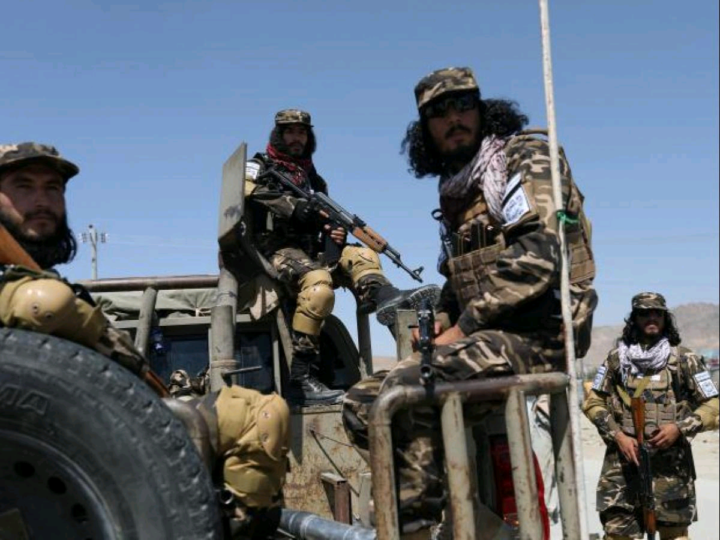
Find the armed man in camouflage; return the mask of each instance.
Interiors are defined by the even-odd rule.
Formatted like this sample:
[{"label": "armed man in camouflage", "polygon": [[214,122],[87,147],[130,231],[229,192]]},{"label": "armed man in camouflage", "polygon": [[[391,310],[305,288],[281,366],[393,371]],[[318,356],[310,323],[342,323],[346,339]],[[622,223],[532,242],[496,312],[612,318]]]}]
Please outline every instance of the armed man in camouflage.
[{"label": "armed man in camouflage", "polygon": [[[317,145],[309,113],[294,109],[278,111],[265,154],[258,153],[247,163],[245,196],[253,210],[252,227],[256,245],[277,271],[280,278],[297,297],[292,323],[293,358],[291,363],[289,400],[304,405],[338,403],[342,398],[344,391],[330,389],[314,376],[313,371],[319,364],[319,338],[324,321],[332,312],[334,305],[334,287],[350,287],[364,311],[369,312],[376,309],[378,320],[388,326],[392,326],[397,308],[416,308],[426,296],[436,300],[440,290],[434,284],[403,292],[394,287],[384,275],[377,253],[369,248],[346,244],[346,231],[341,228],[333,228],[311,204],[291,193],[263,174],[270,166],[290,177],[297,186],[309,193],[316,192],[328,193],[327,184],[314,167],[312,157]],[[328,264],[323,257],[323,236],[329,236],[342,250],[338,263]]]},{"label": "armed man in camouflage", "polygon": [[[565,369],[560,299],[560,246],[558,236],[558,210],[553,204],[548,143],[535,132],[521,132],[528,119],[508,101],[482,99],[476,79],[469,68],[446,68],[425,76],[414,88],[420,118],[409,125],[403,145],[415,177],[439,176],[440,209],[434,213],[441,221],[442,250],[438,268],[447,278],[437,309],[434,365],[437,378],[445,382],[516,373],[538,373]],[[417,538],[428,538],[428,528],[439,519],[444,506],[442,445],[437,414],[429,409],[415,409],[396,416],[394,436],[399,482],[399,511],[404,534]],[[583,198],[574,182],[566,158],[561,153],[561,169],[568,244],[573,254],[570,272],[572,305],[579,355],[584,354],[589,346],[591,319],[597,300],[592,284],[595,272],[590,242],[590,227],[582,208]],[[362,453],[368,450],[368,410],[379,393],[398,385],[419,383],[419,359],[410,356],[389,372],[379,373],[350,389],[345,400],[344,421],[349,436]]]},{"label": "armed man in camouflage", "polygon": [[[11,327],[58,336],[96,350],[143,378],[149,368],[147,361],[135,348],[128,334],[113,327],[84,288],[64,281],[54,269],[55,265],[71,262],[76,252],[76,243],[67,222],[65,192],[68,181],[80,172],[78,167],[62,157],[53,146],[28,142],[18,144],[0,145],[0,222],[43,270],[35,271],[21,266],[0,264],[0,326]],[[281,491],[287,469],[287,454],[289,447],[289,410],[283,399],[276,394],[265,396],[256,391],[229,385],[195,403],[216,437],[210,441],[227,490],[233,494],[236,505],[230,519],[230,526],[245,538],[262,539],[271,538],[279,522]]]},{"label": "armed man in camouflage", "polygon": [[718,417],[718,392],[706,368],[702,357],[679,345],[681,340],[674,318],[661,294],[646,291],[632,298],[632,310],[616,348],[611,350],[598,372],[590,392],[583,405],[584,412],[595,425],[607,446],[603,467],[597,489],[597,508],[608,540],[626,540],[643,538],[644,526],[638,503],[638,447],[630,408],[631,396],[645,398],[645,437],[651,449],[650,458],[657,525],[661,540],[688,540],[688,527],[697,517],[694,481],[695,475],[690,441],[698,432],[716,428]]}]

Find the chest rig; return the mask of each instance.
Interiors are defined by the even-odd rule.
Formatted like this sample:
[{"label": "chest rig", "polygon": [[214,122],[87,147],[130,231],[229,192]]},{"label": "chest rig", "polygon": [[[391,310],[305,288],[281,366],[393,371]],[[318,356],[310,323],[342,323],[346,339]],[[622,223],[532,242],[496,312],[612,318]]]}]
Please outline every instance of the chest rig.
[{"label": "chest rig", "polygon": [[629,375],[624,385],[621,382],[615,386],[620,400],[620,410],[615,411],[616,420],[620,423],[624,432],[629,435],[635,436],[635,430],[632,417],[631,402],[631,397],[642,397],[645,402],[645,423],[644,436],[649,439],[657,429],[663,425],[677,422],[679,414],[681,396],[677,395],[679,386],[678,382],[679,372],[675,353],[671,353],[671,357],[668,361],[668,365],[657,373],[641,376]]},{"label": "chest rig", "polygon": [[[496,270],[498,257],[512,240],[512,232],[505,229],[489,212],[488,206],[481,189],[473,188],[463,201],[441,201],[441,217],[444,230],[443,246],[447,260],[440,270],[450,279],[462,308],[482,293],[480,284],[484,277]],[[596,297],[591,285],[595,275],[595,265],[591,247],[591,226],[583,211],[583,196],[573,181],[571,173],[561,149],[561,174],[570,181],[564,182],[563,189],[566,240],[570,265],[570,282],[573,317],[579,351],[584,353],[589,345],[590,321],[596,302]],[[536,176],[546,180],[545,171],[538,173],[537,155],[544,157],[543,166],[548,154],[547,142],[537,137],[547,133],[541,130],[531,130],[521,132],[507,141],[504,150],[507,160],[507,174],[509,179],[518,174],[522,174],[522,189],[526,190],[530,206],[530,216],[542,220],[557,228],[557,216],[542,216],[542,210],[538,208],[533,180]],[[555,291],[550,291],[548,297],[538,304],[556,303]],[[553,315],[544,308],[532,314],[537,317]]]}]

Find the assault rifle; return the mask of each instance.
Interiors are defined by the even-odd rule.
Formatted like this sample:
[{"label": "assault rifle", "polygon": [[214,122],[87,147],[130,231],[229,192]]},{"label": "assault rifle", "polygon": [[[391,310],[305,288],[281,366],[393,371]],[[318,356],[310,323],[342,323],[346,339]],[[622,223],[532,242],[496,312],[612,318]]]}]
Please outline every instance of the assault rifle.
[{"label": "assault rifle", "polygon": [[639,477],[639,503],[642,508],[644,528],[648,540],[654,540],[656,531],[656,521],[655,506],[652,483],[652,476],[649,451],[644,440],[645,418],[645,400],[641,397],[631,397],[631,404],[632,415],[636,438],[638,443],[639,457],[639,465],[638,469]]},{"label": "assault rifle", "polygon": [[434,344],[434,327],[435,325],[433,308],[430,299],[425,298],[417,310],[418,327],[419,333],[418,349],[421,355],[420,381],[424,386],[428,386],[432,384],[434,380],[435,374],[432,364],[432,358],[435,347]]},{"label": "assault rifle", "polygon": [[[334,226],[343,228],[375,252],[386,255],[394,264],[405,271],[414,279],[422,283],[421,273],[423,266],[413,271],[402,262],[400,253],[389,245],[387,241],[358,216],[351,213],[323,193],[319,192],[309,193],[298,186],[287,176],[270,166],[260,177],[272,177],[296,196],[307,201]],[[325,259],[329,263],[337,262],[340,256],[340,251],[337,245],[327,237]]]}]

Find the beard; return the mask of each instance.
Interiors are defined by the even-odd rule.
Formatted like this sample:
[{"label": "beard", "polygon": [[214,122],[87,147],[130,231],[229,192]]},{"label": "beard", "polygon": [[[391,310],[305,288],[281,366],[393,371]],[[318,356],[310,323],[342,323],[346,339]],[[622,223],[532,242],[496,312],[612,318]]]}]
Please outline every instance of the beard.
[{"label": "beard", "polygon": [[0,222],[15,239],[18,243],[44,271],[60,264],[68,263],[73,260],[77,251],[77,242],[72,231],[69,226],[65,215],[58,222],[55,232],[42,238],[31,238],[21,230],[20,226],[11,220],[0,211]]}]

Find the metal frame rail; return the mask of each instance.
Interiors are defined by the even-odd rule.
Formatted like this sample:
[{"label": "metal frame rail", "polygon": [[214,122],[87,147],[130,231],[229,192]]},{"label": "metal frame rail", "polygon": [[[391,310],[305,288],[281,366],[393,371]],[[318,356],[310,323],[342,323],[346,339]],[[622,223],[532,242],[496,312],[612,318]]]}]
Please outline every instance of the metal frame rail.
[{"label": "metal frame rail", "polygon": [[373,483],[373,493],[378,540],[400,540],[400,531],[393,457],[392,420],[395,413],[401,409],[425,404],[440,405],[442,432],[453,522],[453,537],[457,540],[475,540],[476,536],[472,486],[465,434],[464,405],[487,401],[503,401],[505,405],[505,417],[519,522],[521,540],[542,540],[543,532],[537,500],[538,495],[531,450],[529,424],[525,399],[527,395],[550,394],[553,448],[564,538],[575,539],[580,537],[579,509],[576,494],[576,473],[573,461],[567,388],[569,383],[569,377],[563,373],[533,374],[448,383],[437,383],[430,396],[423,385],[403,385],[394,387],[377,398],[371,409],[369,424],[371,467]]}]

